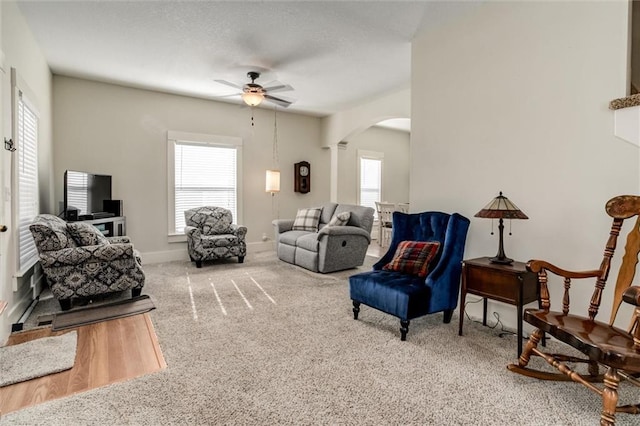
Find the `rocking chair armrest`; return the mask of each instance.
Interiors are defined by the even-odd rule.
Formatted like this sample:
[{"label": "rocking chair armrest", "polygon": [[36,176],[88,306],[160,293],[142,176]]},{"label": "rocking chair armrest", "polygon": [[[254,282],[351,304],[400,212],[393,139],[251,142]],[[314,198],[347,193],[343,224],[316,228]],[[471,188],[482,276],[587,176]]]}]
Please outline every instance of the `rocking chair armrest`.
[{"label": "rocking chair armrest", "polygon": [[576,271],[569,271],[558,267],[548,262],[540,260],[530,260],[526,266],[528,271],[538,274],[541,270],[546,270],[556,275],[561,276],[565,278],[573,278],[577,279],[598,277],[602,274],[600,270]]},{"label": "rocking chair armrest", "polygon": [[640,306],[640,287],[638,286],[631,286],[625,290],[623,294],[623,301],[626,301],[625,302],[636,306]]}]

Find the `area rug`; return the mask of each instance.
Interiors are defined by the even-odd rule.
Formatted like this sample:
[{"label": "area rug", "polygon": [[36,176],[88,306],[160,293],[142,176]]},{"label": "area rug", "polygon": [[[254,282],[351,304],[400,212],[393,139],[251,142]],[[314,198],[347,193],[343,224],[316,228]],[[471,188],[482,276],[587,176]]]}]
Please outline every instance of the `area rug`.
[{"label": "area rug", "polygon": [[75,362],[77,342],[77,331],[72,331],[62,335],[42,338],[15,345],[0,347],[0,387],[63,371],[72,368]]},{"label": "area rug", "polygon": [[111,303],[65,312],[54,314],[52,318],[52,331],[57,331],[114,319],[148,312],[155,309],[155,305],[150,299],[148,295],[142,295],[135,298],[120,300]]},{"label": "area rug", "polygon": [[[157,308],[150,313],[168,368],[155,373],[3,415],[3,425],[91,425],[104,424],[149,425],[182,424],[248,425],[531,425],[535,426],[598,425],[602,400],[579,384],[563,382],[544,382],[512,373],[505,366],[517,360],[517,338],[471,321],[465,323],[464,336],[458,336],[458,317],[444,325],[442,314],[433,314],[411,321],[406,341],[400,341],[399,319],[363,306],[358,320],[353,319],[347,276],[370,268],[372,263],[337,274],[315,274],[277,260],[274,254],[248,255],[244,263],[210,263],[198,269],[188,261],[145,265],[146,283],[144,293],[149,294]],[[622,403],[640,400],[640,391],[622,382],[620,393]],[[618,414],[617,426],[638,424],[640,416]],[[554,350],[560,343],[551,340],[547,344]]]}]

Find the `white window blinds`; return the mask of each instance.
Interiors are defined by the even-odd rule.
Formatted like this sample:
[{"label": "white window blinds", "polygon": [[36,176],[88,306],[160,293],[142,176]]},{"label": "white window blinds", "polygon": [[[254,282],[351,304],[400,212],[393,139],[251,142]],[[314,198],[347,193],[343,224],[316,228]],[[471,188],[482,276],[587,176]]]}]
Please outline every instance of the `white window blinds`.
[{"label": "white window blinds", "polygon": [[234,223],[238,220],[237,202],[238,198],[237,167],[237,147],[175,141],[175,148],[174,183],[175,189],[175,233],[183,233],[185,225],[184,211],[191,208],[205,206],[215,206],[227,208],[232,212]]},{"label": "white window blinds", "polygon": [[87,174],[69,170],[66,172],[67,184],[67,207],[72,207],[78,209],[83,214],[90,213],[88,195],[89,185],[88,176]]},{"label": "white window blinds", "polygon": [[22,271],[32,265],[37,259],[36,248],[29,227],[39,211],[38,200],[38,171],[37,167],[38,161],[37,149],[38,143],[38,117],[25,100],[19,91],[17,106],[17,168],[16,172],[17,192],[15,196],[17,200],[18,244],[18,270]]},{"label": "white window blinds", "polygon": [[378,159],[362,158],[361,156],[360,161],[360,191],[359,198],[361,206],[372,207],[376,212],[376,207],[375,202],[381,202],[381,183],[382,161]]}]

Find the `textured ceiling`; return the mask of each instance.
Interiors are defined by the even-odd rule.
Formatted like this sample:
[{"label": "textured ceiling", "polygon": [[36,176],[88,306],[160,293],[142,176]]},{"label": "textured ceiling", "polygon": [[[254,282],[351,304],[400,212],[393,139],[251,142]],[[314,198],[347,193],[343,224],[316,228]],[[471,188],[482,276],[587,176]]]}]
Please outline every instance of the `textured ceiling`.
[{"label": "textured ceiling", "polygon": [[276,94],[295,101],[290,110],[320,116],[330,114],[371,98],[410,86],[411,40],[423,25],[430,2],[330,2],[320,1],[286,2],[203,1],[195,2],[160,1],[19,1],[18,5],[38,41],[53,73],[131,86],[232,102],[240,102],[239,96],[228,96],[238,91],[214,81],[221,78],[241,85],[247,82],[246,73],[251,70],[263,71],[263,75],[257,82],[267,86],[272,79],[291,85],[295,90]]}]

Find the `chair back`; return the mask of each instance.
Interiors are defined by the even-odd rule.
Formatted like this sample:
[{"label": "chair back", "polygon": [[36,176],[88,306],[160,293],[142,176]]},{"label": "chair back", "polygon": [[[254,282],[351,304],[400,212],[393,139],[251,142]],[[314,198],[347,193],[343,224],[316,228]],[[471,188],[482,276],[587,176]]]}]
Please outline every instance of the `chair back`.
[{"label": "chair back", "polygon": [[[640,196],[622,195],[608,201],[605,208],[609,216],[613,217],[613,222],[603,261],[600,268],[602,274],[596,285],[589,313],[593,312],[592,320],[596,313],[610,266],[610,261],[616,246],[616,240],[624,220],[636,216],[636,221],[627,236],[627,241],[616,283],[610,320],[610,326],[614,323],[617,312],[623,300],[623,294],[628,287],[632,285],[634,278],[640,250]],[[602,278],[602,286],[598,285]]]},{"label": "chair back", "polygon": [[395,203],[381,202],[376,202],[376,207],[378,215],[378,220],[382,226],[391,227],[392,223],[392,216],[394,211],[396,211],[396,207]]},{"label": "chair back", "polygon": [[410,205],[409,203],[398,203],[397,206],[397,211],[399,211],[405,213],[409,213]]},{"label": "chair back", "polygon": [[62,219],[54,215],[46,214],[40,214],[34,219],[29,228],[32,235],[35,241],[35,245],[39,253],[56,250],[60,250],[66,248],[77,247],[76,243],[67,229],[67,223]]},{"label": "chair back", "polygon": [[635,223],[629,231],[622,261],[619,269],[615,286],[609,325],[613,325],[618,311],[623,299],[623,294],[633,283],[640,250],[640,197],[627,195],[615,197],[608,201],[605,207],[607,214],[613,218],[603,257],[599,269],[595,270],[577,272],[567,271],[556,267],[546,261],[538,260],[530,260],[527,265],[528,269],[537,274],[540,285],[540,305],[543,310],[549,311],[551,307],[547,270],[564,278],[564,291],[562,301],[562,310],[565,315],[570,313],[570,292],[572,288],[572,279],[596,277],[595,287],[591,297],[588,312],[589,319],[593,321],[597,316],[602,301],[602,297],[610,271],[613,257],[616,250],[617,242],[624,220],[636,217]]},{"label": "chair back", "polygon": [[[392,259],[400,242],[405,241],[436,241],[440,243],[440,249],[432,264],[436,267],[431,270],[427,279],[433,274],[442,273],[441,268],[453,268],[449,271],[456,275],[460,275],[467,233],[470,221],[457,213],[449,214],[441,212],[427,212],[408,214],[400,212],[393,212],[393,233],[391,242],[387,253],[374,265],[374,269],[380,269]],[[442,257],[447,262],[439,262]]]},{"label": "chair back", "polygon": [[184,212],[186,225],[199,228],[203,235],[213,235],[226,234],[230,232],[233,221],[231,211],[225,208],[212,206],[205,206],[187,210]]}]

